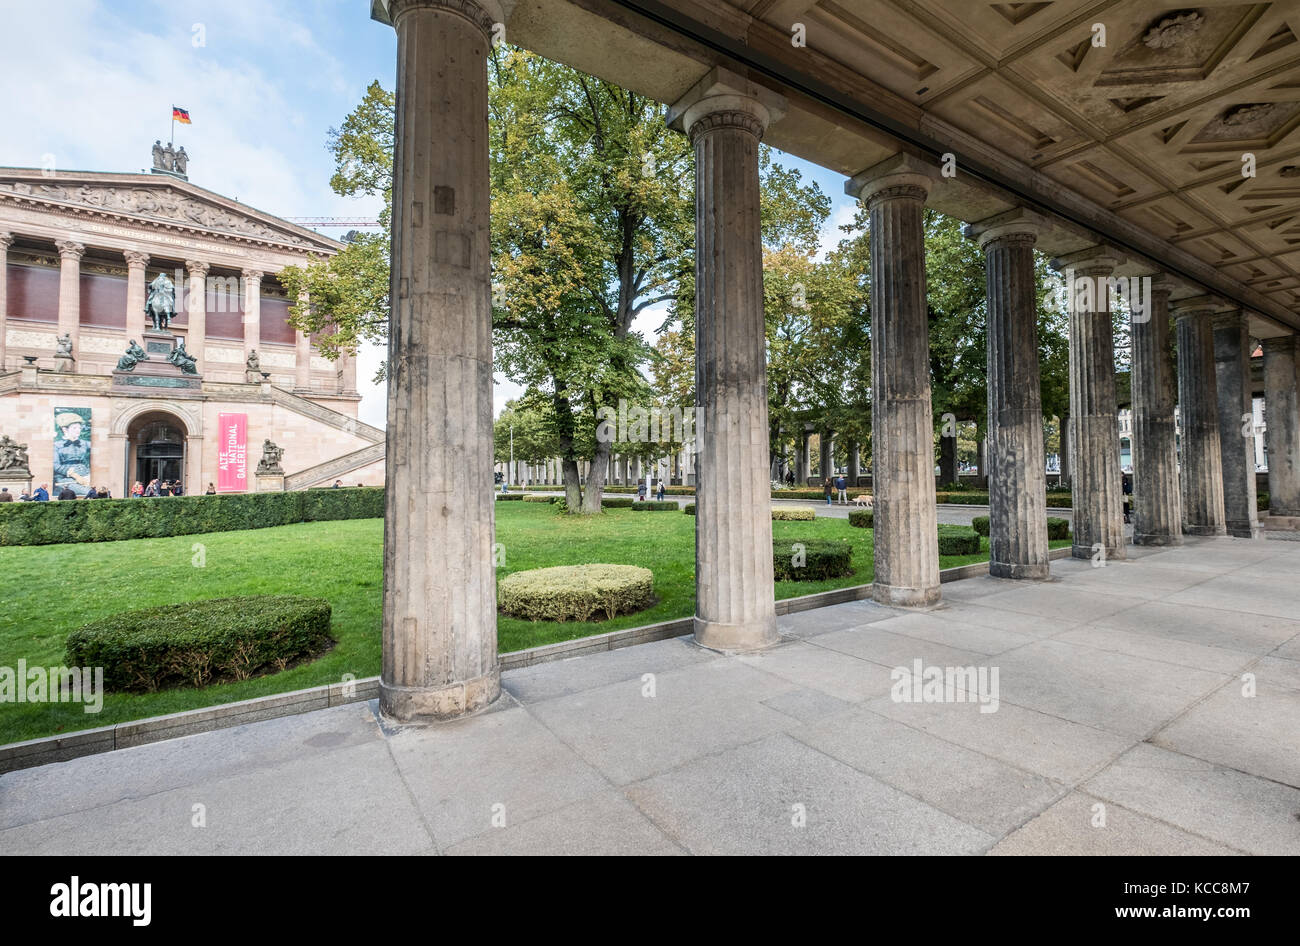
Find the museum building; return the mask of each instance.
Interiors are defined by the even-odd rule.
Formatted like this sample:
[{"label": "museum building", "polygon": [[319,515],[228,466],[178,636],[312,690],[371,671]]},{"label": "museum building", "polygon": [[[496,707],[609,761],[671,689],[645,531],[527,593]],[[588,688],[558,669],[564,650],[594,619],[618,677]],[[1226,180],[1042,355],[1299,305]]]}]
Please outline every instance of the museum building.
[{"label": "museum building", "polygon": [[[202,493],[213,483],[223,492],[263,489],[302,489],[334,483],[383,485],[384,431],[359,421],[355,358],[325,359],[310,337],[289,324],[290,301],[275,275],[285,267],[339,252],[342,243],[194,185],[178,167],[162,168],[156,154],[151,173],[107,173],[0,167],[0,435],[25,446],[32,486],[68,484],[80,496],[90,487],[107,487],[115,498],[128,495],[132,483],[179,479],[188,494]],[[274,475],[255,475],[265,441],[276,444]],[[0,473],[12,493],[27,478],[12,468]]]}]

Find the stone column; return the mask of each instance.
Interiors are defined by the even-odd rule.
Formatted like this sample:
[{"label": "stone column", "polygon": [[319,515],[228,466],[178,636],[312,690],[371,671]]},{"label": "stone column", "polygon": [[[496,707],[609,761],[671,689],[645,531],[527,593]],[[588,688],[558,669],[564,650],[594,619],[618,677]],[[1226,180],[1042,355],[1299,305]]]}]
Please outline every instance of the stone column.
[{"label": "stone column", "polygon": [[1181,483],[1183,528],[1185,535],[1225,535],[1223,483],[1217,413],[1217,387],[1214,364],[1213,340],[1209,321],[1210,311],[1203,297],[1190,300],[1181,300],[1173,305],[1177,336],[1177,367],[1181,424]]},{"label": "stone column", "polygon": [[1046,499],[1046,476],[1037,331],[1037,280],[1032,249],[1042,228],[1041,221],[1020,209],[967,228],[967,235],[978,239],[986,260],[987,312],[987,406],[990,513],[990,576],[1015,579],[1045,579],[1049,577]]},{"label": "stone column", "polygon": [[1266,439],[1268,454],[1269,514],[1275,516],[1300,516],[1300,412],[1298,405],[1297,335],[1263,339],[1266,425]]},{"label": "stone column", "polygon": [[339,393],[345,395],[354,395],[358,394],[356,379],[356,355],[345,351],[339,355]]},{"label": "stone column", "polygon": [[8,300],[7,291],[7,251],[14,241],[12,234],[7,232],[0,232],[0,375],[6,371],[6,351]]},{"label": "stone column", "polygon": [[1252,388],[1250,374],[1251,341],[1245,312],[1235,310],[1217,313],[1212,317],[1215,370],[1217,389],[1219,432],[1222,460],[1225,524],[1228,535],[1255,539],[1260,535],[1258,523]]},{"label": "stone column", "polygon": [[809,445],[810,433],[805,430],[799,433],[799,439],[796,457],[796,485],[800,487],[806,486],[809,470]]},{"label": "stone column", "polygon": [[295,365],[294,388],[295,392],[309,392],[311,388],[310,378],[311,364],[311,340],[310,335],[300,329],[295,329]]},{"label": "stone column", "polygon": [[1070,448],[1073,426],[1068,414],[1058,418],[1059,425],[1060,461],[1059,483],[1063,487],[1071,486],[1072,476],[1070,466]]},{"label": "stone column", "polygon": [[150,258],[147,254],[127,249],[124,253],[128,273],[125,321],[127,338],[138,342],[146,329],[145,305],[146,301],[146,271]]},{"label": "stone column", "polygon": [[486,0],[393,0],[386,7],[397,34],[397,62],[392,249],[382,638],[383,649],[380,703],[383,713],[401,720],[456,717],[480,709],[499,697],[500,685],[497,654],[492,467],[493,450],[487,61],[492,23],[503,18],[485,11]]},{"label": "stone column", "polygon": [[1123,500],[1119,448],[1112,318],[1110,313],[1108,280],[1120,260],[1093,248],[1056,262],[1066,268],[1069,297],[1069,368],[1073,477],[1073,557],[1091,560],[1101,548],[1106,561],[1126,558],[1126,544],[1123,529]]},{"label": "stone column", "polygon": [[1170,334],[1169,299],[1174,283],[1158,275],[1152,278],[1146,309],[1141,320],[1135,313],[1131,321],[1132,353],[1131,383],[1132,393],[1134,493],[1134,544],[1156,546],[1182,545],[1182,508],[1179,481],[1175,412],[1176,395]]},{"label": "stone column", "polygon": [[243,316],[244,354],[245,360],[253,352],[260,348],[260,286],[264,273],[258,270],[249,269],[242,272],[244,285]]},{"label": "stone column", "polygon": [[860,445],[855,439],[848,442],[848,471],[847,478],[849,487],[856,487],[858,479],[861,474],[860,451]]},{"label": "stone column", "polygon": [[829,477],[833,475],[833,433],[825,432],[819,435],[819,474],[824,482]]},{"label": "stone column", "polygon": [[933,431],[922,214],[932,180],[930,169],[903,154],[856,176],[845,188],[849,194],[858,194],[868,208],[870,219],[872,405],[875,575],[872,595],[883,604],[902,606],[931,606],[940,600]]},{"label": "stone column", "polygon": [[195,358],[197,370],[201,373],[204,369],[203,357],[206,334],[206,279],[210,268],[208,263],[188,259],[185,263],[188,276],[188,288],[187,309],[188,317],[186,341],[186,350]]},{"label": "stone column", "polygon": [[770,120],[784,108],[783,99],[724,69],[714,69],[669,110],[669,125],[690,135],[696,158],[696,403],[702,438],[696,472],[696,589],[695,640],[703,646],[727,652],[751,651],[777,643],[770,499],[767,395],[758,166],[760,140]]},{"label": "stone column", "polygon": [[74,358],[80,359],[79,337],[80,319],[80,261],[86,249],[84,245],[72,241],[60,240],[54,242],[60,257],[60,273],[57,334],[61,339],[65,334],[71,337]]}]

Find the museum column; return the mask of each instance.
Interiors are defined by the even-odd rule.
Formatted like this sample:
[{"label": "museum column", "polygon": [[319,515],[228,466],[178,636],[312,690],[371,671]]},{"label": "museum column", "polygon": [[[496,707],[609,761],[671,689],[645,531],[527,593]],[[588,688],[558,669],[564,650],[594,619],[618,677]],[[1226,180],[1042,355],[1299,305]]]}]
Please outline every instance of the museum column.
[{"label": "museum column", "polygon": [[696,479],[696,608],[693,633],[699,645],[726,652],[751,651],[777,643],[771,515],[764,307],[759,196],[759,143],[774,113],[783,109],[783,100],[727,70],[714,69],[668,111],[669,125],[688,134],[694,147],[696,184],[696,402],[701,434]]},{"label": "museum column", "polygon": [[493,22],[502,19],[474,0],[393,0],[386,8],[398,36],[393,200],[383,604],[380,703],[383,713],[401,720],[456,717],[483,708],[501,693],[497,649],[494,544],[491,308],[489,214],[488,56]]},{"label": "museum column", "polygon": [[13,234],[6,232],[0,232],[0,375],[7,370],[6,359],[7,319],[8,307],[7,278],[7,255],[8,249],[14,242]]},{"label": "museum column", "polygon": [[846,193],[858,195],[870,211],[872,426],[874,513],[874,599],[889,605],[919,607],[935,605],[940,601],[933,417],[930,378],[923,213],[933,171],[913,158],[902,154],[858,175],[846,185]]},{"label": "museum column", "polygon": [[1239,309],[1214,314],[1212,321],[1215,371],[1217,389],[1219,438],[1221,446],[1225,526],[1228,534],[1236,537],[1257,538],[1259,534],[1255,464],[1255,448],[1250,369],[1251,340],[1245,313]]},{"label": "museum column", "polygon": [[1182,544],[1182,507],[1180,494],[1175,411],[1176,395],[1170,332],[1169,299],[1175,283],[1156,274],[1152,277],[1144,314],[1133,311],[1130,325],[1132,349],[1131,386],[1133,425],[1133,541],[1135,545],[1174,546]]},{"label": "museum column", "polygon": [[1185,534],[1208,536],[1225,535],[1223,483],[1217,412],[1217,387],[1215,374],[1213,340],[1209,320],[1212,309],[1203,296],[1173,303],[1177,340],[1177,366],[1181,439],[1180,466],[1183,530]]},{"label": "museum column", "polygon": [[[295,329],[295,370],[294,391],[299,392],[309,392],[311,386],[310,382],[311,360],[311,339],[309,334],[299,329]],[[304,290],[298,295],[297,306],[304,308],[309,305],[309,294]]]},{"label": "museum column", "polygon": [[148,254],[136,251],[127,250],[123,253],[128,268],[125,322],[127,339],[139,342],[146,328],[146,271],[150,258]]},{"label": "museum column", "polygon": [[1037,277],[1032,249],[1042,228],[1041,221],[1020,209],[966,228],[967,235],[978,240],[985,256],[987,304],[987,430],[990,513],[990,576],[1015,579],[1047,579],[1049,575],[1046,499],[1046,475],[1037,330]]},{"label": "museum column", "polygon": [[205,367],[204,358],[204,345],[206,337],[206,281],[210,268],[209,264],[200,261],[188,260],[184,262],[187,272],[187,332],[185,342],[187,351],[195,360],[197,372],[202,373]]},{"label": "museum column", "polygon": [[260,347],[260,287],[264,272],[257,270],[249,269],[242,271],[243,289],[243,320],[244,354],[245,360]]},{"label": "museum column", "polygon": [[1100,552],[1102,562],[1126,558],[1126,542],[1123,529],[1123,499],[1119,449],[1113,333],[1108,280],[1120,260],[1097,250],[1088,250],[1055,262],[1066,269],[1069,317],[1069,396],[1070,400],[1073,527],[1072,556],[1093,561]]},{"label": "museum column", "polygon": [[84,245],[72,241],[60,240],[54,242],[60,257],[60,272],[57,333],[59,337],[70,336],[72,343],[72,352],[75,358],[80,359],[79,337],[80,319],[80,261],[86,249]]},{"label": "museum column", "polygon": [[1297,335],[1263,339],[1266,435],[1268,464],[1269,514],[1275,516],[1300,516],[1300,412],[1298,406]]}]

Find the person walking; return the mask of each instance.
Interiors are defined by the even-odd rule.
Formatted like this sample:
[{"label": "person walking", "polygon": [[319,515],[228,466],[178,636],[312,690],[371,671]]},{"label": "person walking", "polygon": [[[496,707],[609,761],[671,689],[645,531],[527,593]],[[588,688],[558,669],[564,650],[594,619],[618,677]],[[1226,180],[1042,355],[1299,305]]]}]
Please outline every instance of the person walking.
[{"label": "person walking", "polygon": [[48,484],[41,484],[37,489],[33,495],[32,500],[39,502],[47,502],[51,500],[48,492]]},{"label": "person walking", "polygon": [[833,487],[831,477],[826,477],[824,480],[824,493],[827,506],[828,505],[832,505],[833,499]]},{"label": "person walking", "polygon": [[644,501],[646,498],[647,487],[645,481],[639,481],[638,484],[637,497],[638,501]]},{"label": "person walking", "polygon": [[1132,496],[1133,490],[1132,475],[1128,473],[1122,473],[1122,486],[1123,500],[1124,522],[1131,523]]},{"label": "person walking", "polygon": [[838,493],[839,503],[847,505],[848,500],[846,487],[847,483],[845,477],[841,475],[835,479],[835,486]]},{"label": "person walking", "polygon": [[663,501],[665,497],[665,489],[664,484],[662,480],[659,481],[656,497],[658,501]]},{"label": "person walking", "polygon": [[75,500],[78,498],[76,493],[71,488],[69,485],[65,484],[57,497],[59,501]]},{"label": "person walking", "polygon": [[0,502],[14,502],[14,497],[8,491],[7,487],[0,487]]}]

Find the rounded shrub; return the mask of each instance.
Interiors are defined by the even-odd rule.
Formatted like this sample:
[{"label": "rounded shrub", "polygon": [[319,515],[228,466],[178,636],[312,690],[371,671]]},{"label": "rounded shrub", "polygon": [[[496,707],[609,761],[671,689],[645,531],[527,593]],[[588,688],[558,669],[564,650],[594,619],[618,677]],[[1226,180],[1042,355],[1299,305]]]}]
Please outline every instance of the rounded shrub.
[{"label": "rounded shrub", "polygon": [[526,498],[524,493],[496,493],[496,501],[521,501]]},{"label": "rounded shrub", "polygon": [[804,521],[813,520],[816,518],[814,509],[810,508],[778,507],[773,507],[771,511],[771,517],[773,521]]},{"label": "rounded shrub", "polygon": [[873,510],[867,509],[854,509],[849,511],[848,517],[850,525],[854,527],[871,529],[874,528],[874,514]]},{"label": "rounded shrub", "polygon": [[559,566],[516,572],[503,578],[498,584],[498,604],[501,612],[530,620],[569,621],[601,620],[644,609],[653,603],[653,573],[648,569],[636,566],[609,564],[589,564],[573,566]]},{"label": "rounded shrub", "polygon": [[775,580],[814,581],[848,576],[853,574],[852,547],[849,543],[825,539],[773,539],[773,559]]},{"label": "rounded shrub", "polygon": [[116,691],[149,692],[176,686],[202,687],[212,683],[239,680],[284,669],[291,663],[321,654],[335,643],[330,633],[331,605],[323,599],[297,596],[243,596],[195,601],[125,612],[84,625],[68,635],[65,658],[68,666],[104,667],[104,689]]},{"label": "rounded shrub", "polygon": [[1048,540],[1066,539],[1070,538],[1070,522],[1068,519],[1056,517],[1048,517],[1046,521]]},{"label": "rounded shrub", "polygon": [[682,510],[684,514],[693,516],[696,515],[696,503],[688,503],[683,506]]},{"label": "rounded shrub", "polygon": [[971,524],[973,529],[978,535],[986,537],[990,535],[990,516],[978,516],[973,519]]},{"label": "rounded shrub", "polygon": [[973,531],[968,533],[960,532],[940,532],[938,538],[938,551],[940,555],[969,555],[978,553],[980,549],[980,535]]},{"label": "rounded shrub", "polygon": [[660,501],[650,500],[634,502],[631,508],[642,511],[664,511],[671,510],[675,511],[679,508],[677,502],[666,500]]}]

